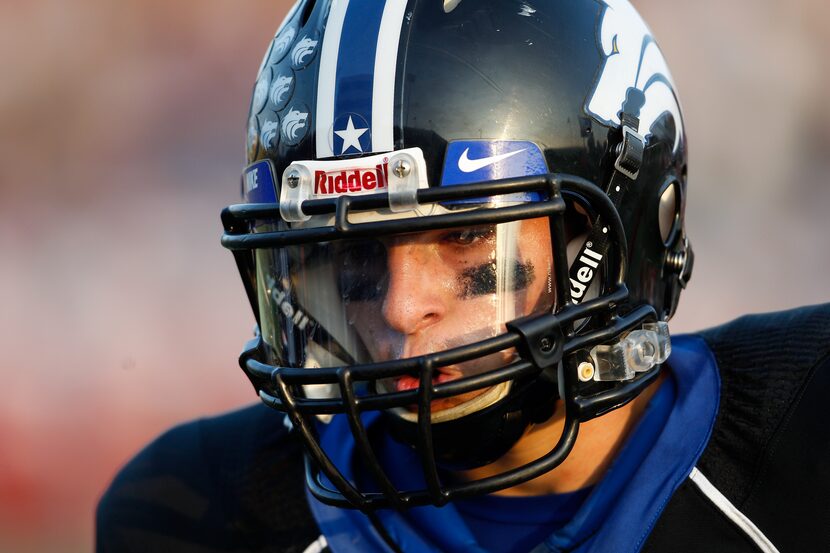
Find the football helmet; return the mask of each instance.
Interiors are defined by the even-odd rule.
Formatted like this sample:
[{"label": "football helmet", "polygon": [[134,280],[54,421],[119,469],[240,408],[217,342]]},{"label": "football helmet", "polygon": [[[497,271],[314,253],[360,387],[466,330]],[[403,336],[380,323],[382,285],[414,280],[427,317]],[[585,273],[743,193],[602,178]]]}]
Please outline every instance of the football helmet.
[{"label": "football helmet", "polygon": [[[242,202],[224,209],[222,245],[232,250],[257,322],[257,332],[239,361],[263,402],[285,413],[307,448],[307,481],[312,494],[326,503],[363,509],[434,504],[511,487],[554,469],[572,449],[580,423],[626,404],[655,379],[671,348],[667,324],[691,275],[693,256],[684,228],[687,145],[678,99],[666,62],[649,29],[627,0],[578,0],[538,3],[510,0],[301,0],[292,8],[270,45],[255,82],[248,121],[246,167],[242,180]],[[501,474],[462,482],[447,476],[454,470],[486,465],[506,453],[531,425],[547,421],[558,409],[566,416],[563,434],[539,459]],[[377,459],[378,436],[391,436],[416,448],[423,470],[423,486],[400,489]],[[345,422],[361,465],[358,476],[333,463],[319,437],[333,416]]]}]

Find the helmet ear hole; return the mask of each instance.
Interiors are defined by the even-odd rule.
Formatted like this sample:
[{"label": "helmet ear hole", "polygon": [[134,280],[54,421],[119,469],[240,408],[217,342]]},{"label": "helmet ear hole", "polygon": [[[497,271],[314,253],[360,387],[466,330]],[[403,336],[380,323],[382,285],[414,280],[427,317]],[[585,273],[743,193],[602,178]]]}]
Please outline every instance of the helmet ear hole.
[{"label": "helmet ear hole", "polygon": [[568,195],[566,198],[568,208],[564,216],[565,236],[566,243],[570,244],[576,237],[587,236],[591,229],[591,222],[596,216],[587,204],[585,199],[575,195]]},{"label": "helmet ear hole", "polygon": [[658,223],[661,240],[666,247],[670,246],[674,241],[679,228],[680,214],[680,195],[677,181],[671,180],[663,189],[660,194],[659,202],[657,207],[658,213]]}]

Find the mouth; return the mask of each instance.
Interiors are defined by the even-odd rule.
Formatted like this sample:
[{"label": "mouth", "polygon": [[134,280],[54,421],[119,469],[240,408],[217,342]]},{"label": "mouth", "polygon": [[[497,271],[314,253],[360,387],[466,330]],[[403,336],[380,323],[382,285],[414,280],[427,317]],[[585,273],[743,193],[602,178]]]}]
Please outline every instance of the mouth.
[{"label": "mouth", "polygon": [[[420,378],[409,375],[404,375],[393,380],[393,386],[396,392],[401,392],[416,389],[420,386]],[[433,385],[459,379],[462,375],[458,374],[441,372],[438,372],[433,376],[432,381]]]},{"label": "mouth", "polygon": [[[483,409],[495,403],[507,395],[511,387],[511,382],[508,381],[483,389],[441,399],[433,399],[430,406],[430,419],[432,423],[439,423],[456,419]],[[418,421],[418,405],[409,405],[392,409],[392,413],[405,420],[413,423]],[[397,391],[405,391],[419,388],[420,383],[418,378],[407,375],[394,380],[394,386]],[[433,380],[433,384],[459,379],[462,375],[440,374]]]},{"label": "mouth", "polygon": [[[511,380],[442,398],[433,398],[430,405],[430,418],[432,423],[437,423],[453,420],[488,407],[504,398],[511,389]],[[485,366],[477,365],[456,364],[447,366],[436,367],[433,373],[432,386],[479,374],[485,370]],[[418,374],[406,374],[401,376],[382,379],[376,382],[379,393],[409,392],[419,389],[421,382]],[[411,422],[417,422],[418,405],[412,404],[390,409],[392,413]],[[499,359],[500,363],[492,363],[493,368],[502,365],[508,360]],[[488,363],[487,368],[492,364]]]},{"label": "mouth", "polygon": [[[433,418],[440,412],[452,412],[454,407],[467,402],[482,394],[486,390],[475,390],[470,392],[444,398],[432,399],[430,407]],[[399,377],[387,379],[382,387],[391,392],[401,392],[418,390],[422,382],[418,376],[406,374]],[[458,366],[449,366],[434,370],[432,381],[432,386],[461,379],[465,376]],[[418,410],[416,403],[399,408],[398,414],[405,417],[414,415]]]}]

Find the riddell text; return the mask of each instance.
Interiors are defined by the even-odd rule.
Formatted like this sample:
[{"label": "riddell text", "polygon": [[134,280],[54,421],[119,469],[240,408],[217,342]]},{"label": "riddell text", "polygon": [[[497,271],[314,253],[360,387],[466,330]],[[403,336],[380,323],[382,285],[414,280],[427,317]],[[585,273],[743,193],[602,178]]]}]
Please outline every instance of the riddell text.
[{"label": "riddell text", "polygon": [[388,162],[376,165],[374,169],[359,169],[328,173],[324,171],[315,171],[315,185],[314,194],[319,195],[336,194],[361,192],[386,188],[388,181]]}]

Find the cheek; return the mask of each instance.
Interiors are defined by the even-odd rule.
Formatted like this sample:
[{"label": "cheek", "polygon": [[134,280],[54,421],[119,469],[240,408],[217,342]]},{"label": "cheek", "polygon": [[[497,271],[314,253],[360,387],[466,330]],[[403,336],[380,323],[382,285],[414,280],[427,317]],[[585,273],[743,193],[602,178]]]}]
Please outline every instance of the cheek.
[{"label": "cheek", "polygon": [[455,298],[451,301],[447,319],[461,333],[469,335],[479,329],[486,330],[490,328],[499,326],[501,322],[496,317],[500,304],[506,299],[493,294],[482,295],[460,298]]},{"label": "cheek", "polygon": [[546,252],[540,252],[540,256],[536,256],[537,262],[532,266],[536,268],[534,272],[534,278],[529,284],[525,292],[524,305],[524,310],[525,314],[529,314],[543,310],[548,310],[553,307],[555,300],[555,290],[553,286],[553,277],[552,262],[549,250]]},{"label": "cheek", "polygon": [[553,266],[552,243],[548,229],[548,220],[527,221],[522,231],[535,238],[523,242],[520,251],[522,262],[533,267],[533,278],[529,280],[525,293],[525,313],[529,314],[534,311],[544,310],[552,308],[555,300],[555,288],[553,284]]}]

